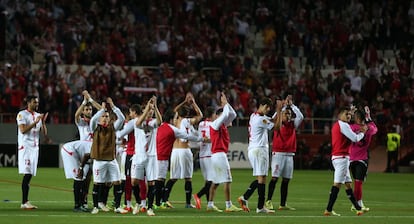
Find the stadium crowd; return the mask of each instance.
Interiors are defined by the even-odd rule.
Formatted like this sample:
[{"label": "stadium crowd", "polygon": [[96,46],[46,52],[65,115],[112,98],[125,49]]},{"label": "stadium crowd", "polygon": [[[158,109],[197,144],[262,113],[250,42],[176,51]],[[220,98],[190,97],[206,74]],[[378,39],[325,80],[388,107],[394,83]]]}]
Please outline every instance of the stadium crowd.
[{"label": "stadium crowd", "polygon": [[[203,111],[208,106],[217,106],[221,89],[227,92],[239,118],[247,117],[257,109],[257,100],[263,96],[284,98],[290,92],[306,118],[333,118],[337,107],[351,103],[371,106],[379,131],[378,136],[385,134],[388,127],[398,124],[407,130],[413,122],[414,114],[413,50],[414,30],[414,1],[392,0],[379,1],[369,0],[328,1],[286,0],[269,1],[227,0],[206,0],[142,1],[124,0],[82,1],[76,2],[64,0],[22,1],[0,1],[1,14],[6,18],[6,35],[5,62],[0,71],[0,113],[15,113],[24,105],[23,100],[26,95],[39,95],[41,111],[49,111],[49,123],[73,123],[73,114],[82,101],[82,91],[88,89],[93,98],[100,101],[107,97],[112,97],[118,106],[125,108],[131,104],[148,100],[153,93],[136,93],[123,91],[126,86],[156,88],[161,112],[178,104],[188,90],[192,92]],[[43,49],[45,62],[34,68],[32,64],[35,53]],[[396,62],[394,66],[379,53],[391,50]],[[261,35],[263,40],[263,46],[258,52],[255,48],[256,37]],[[292,62],[294,58],[305,58],[303,69]],[[331,122],[318,122],[315,128],[322,129]],[[150,69],[136,70],[131,66],[155,66]],[[334,72],[322,74],[326,66],[333,66]],[[96,65],[90,72],[86,72],[82,65]],[[77,70],[70,70],[73,64],[77,65]],[[302,125],[312,125],[306,119]]]}]

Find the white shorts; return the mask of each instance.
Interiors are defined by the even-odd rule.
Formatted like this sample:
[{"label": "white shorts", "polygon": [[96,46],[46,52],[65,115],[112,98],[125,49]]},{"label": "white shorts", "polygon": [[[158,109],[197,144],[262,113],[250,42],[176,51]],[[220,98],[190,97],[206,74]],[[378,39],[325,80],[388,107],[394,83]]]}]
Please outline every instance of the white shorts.
[{"label": "white shorts", "polygon": [[271,167],[272,177],[281,177],[289,179],[292,179],[293,175],[294,166],[293,157],[293,153],[273,152],[272,155]]},{"label": "white shorts", "polygon": [[67,147],[71,145],[64,144],[61,149],[61,156],[64,168],[64,171],[66,179],[72,179],[80,181],[85,179],[88,172],[90,168],[89,164],[85,164],[84,168],[83,169],[83,179],[77,178],[77,173],[79,172],[80,162],[81,164],[81,159],[77,153],[75,152],[69,147]]},{"label": "white shorts", "polygon": [[164,180],[166,179],[168,170],[169,162],[168,160],[158,160],[158,175],[157,179],[164,179]]},{"label": "white shorts", "polygon": [[332,156],[332,162],[334,169],[334,183],[342,183],[340,184],[348,183],[352,182],[352,179],[350,175],[349,166],[350,165],[349,156]]},{"label": "white shorts", "polygon": [[36,177],[39,154],[39,148],[37,147],[32,147],[22,146],[22,147],[18,149],[18,166],[19,174],[31,174]]},{"label": "white shorts", "polygon": [[212,182],[215,184],[228,183],[232,182],[232,177],[230,169],[230,166],[228,161],[227,154],[223,152],[219,152],[217,153],[213,153],[211,157],[211,165],[213,172]]},{"label": "white shorts", "polygon": [[190,148],[173,148],[171,156],[171,162],[170,179],[177,179],[192,178],[193,172],[193,155]]},{"label": "white shorts", "polygon": [[138,160],[133,160],[131,167],[131,178],[135,179],[144,180],[146,176],[146,181],[153,181],[157,179],[158,173],[158,166],[157,161],[158,161],[156,156],[146,156],[148,157]]},{"label": "white shorts", "polygon": [[111,161],[95,160],[93,162],[93,171],[94,183],[104,183],[111,182],[120,181],[120,170],[117,162],[115,159]]},{"label": "white shorts", "polygon": [[211,159],[211,156],[207,156],[209,157],[202,157],[199,159],[200,167],[202,174],[204,178],[204,180],[208,181],[212,181],[214,179],[212,179],[214,174],[213,171]]},{"label": "white shorts", "polygon": [[255,149],[250,149],[248,152],[248,157],[251,165],[253,169],[253,176],[266,176],[268,175],[269,165],[269,156],[268,149],[262,148],[253,148]]}]

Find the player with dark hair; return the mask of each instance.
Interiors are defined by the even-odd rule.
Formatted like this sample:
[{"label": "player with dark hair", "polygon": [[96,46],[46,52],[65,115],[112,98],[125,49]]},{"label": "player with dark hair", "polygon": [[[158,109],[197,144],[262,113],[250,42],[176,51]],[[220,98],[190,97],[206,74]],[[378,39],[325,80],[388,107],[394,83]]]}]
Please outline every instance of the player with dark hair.
[{"label": "player with dark hair", "polygon": [[237,116],[234,110],[228,102],[224,93],[222,91],[220,101],[222,107],[213,116],[213,120],[210,126],[211,148],[211,158],[212,180],[213,184],[211,185],[207,209],[207,211],[212,211],[223,212],[214,205],[214,198],[219,184],[224,184],[224,192],[226,208],[225,209],[226,212],[234,212],[243,211],[243,209],[239,208],[232,204],[231,199],[231,187],[232,177],[229,163],[227,157],[230,141],[229,133],[227,128]]},{"label": "player with dark hair", "polygon": [[[362,186],[364,182],[367,175],[368,167],[369,152],[369,148],[372,138],[378,131],[376,124],[371,119],[369,107],[365,106],[364,111],[360,110],[355,111],[354,118],[355,123],[350,125],[352,130],[355,132],[359,131],[362,125],[367,125],[368,129],[364,137],[361,141],[357,142],[353,142],[350,149],[350,169],[352,176],[354,179],[354,194],[358,204],[367,211],[370,209],[364,206],[362,199]],[[351,208],[352,211],[356,211],[356,209],[353,205]]]},{"label": "player with dark hair", "polygon": [[126,210],[131,211],[135,214],[142,208],[143,213],[146,206],[141,204],[140,208],[132,209],[132,201],[131,203],[132,196],[132,192],[136,200],[136,205],[141,203],[141,199],[145,199],[147,191],[146,184],[145,180],[139,180],[139,185],[132,186],[131,177],[131,170],[132,158],[135,153],[135,138],[134,133],[135,121],[138,116],[142,114],[142,110],[141,105],[137,104],[132,104],[129,109],[129,120],[124,124],[123,129],[117,132],[117,139],[127,136],[125,163],[124,172],[125,170],[125,183],[124,185]]},{"label": "player with dark hair", "polygon": [[[199,159],[200,167],[205,183],[198,193],[194,194],[193,197],[195,201],[195,205],[197,209],[201,209],[201,201],[200,197],[206,195],[207,200],[209,200],[209,193],[212,182],[212,178],[213,172],[211,165],[211,142],[200,142]],[[206,118],[199,123],[198,128],[199,135],[206,138],[210,138],[210,126],[212,122],[215,111],[214,107],[208,107],[204,113]]]},{"label": "player with dark hair", "polygon": [[39,156],[39,149],[40,131],[42,131],[44,136],[47,137],[47,128],[45,122],[49,113],[44,114],[38,113],[39,97],[31,95],[26,97],[27,108],[19,112],[16,119],[18,128],[18,166],[19,174],[24,174],[21,186],[22,190],[22,198],[21,209],[26,209],[28,210],[37,208],[37,206],[31,204],[28,199],[30,182],[33,176],[36,176]]},{"label": "player with dark hair", "polygon": [[363,139],[367,130],[367,125],[362,125],[358,133],[355,133],[351,128],[349,124],[352,115],[352,111],[349,107],[344,107],[339,110],[337,122],[335,122],[331,130],[332,142],[332,151],[331,158],[334,169],[334,182],[331,188],[329,199],[324,215],[327,216],[339,216],[341,215],[333,211],[333,207],[338,195],[341,186],[345,184],[346,193],[352,204],[355,206],[357,216],[362,215],[366,210],[357,204],[351,185],[352,181],[349,169],[349,152],[352,142],[358,142]]},{"label": "player with dark hair", "polygon": [[250,185],[244,194],[238,198],[241,208],[245,211],[250,211],[248,204],[248,200],[255,190],[258,189],[258,200],[256,212],[259,213],[273,213],[275,212],[264,207],[265,199],[265,192],[266,178],[268,174],[269,164],[269,146],[268,133],[274,126],[274,120],[267,116],[273,104],[270,98],[262,98],[259,103],[259,107],[256,112],[251,114],[249,122],[249,138],[248,155],[250,163],[253,169],[253,175],[257,178]]},{"label": "player with dark hair", "polygon": [[[94,134],[91,152],[90,156],[93,160],[93,176],[94,180],[93,195],[93,201],[94,207],[91,213],[96,214],[99,212],[98,207],[98,199],[101,197],[103,185],[110,182],[114,184],[115,204],[114,212],[124,214],[129,212],[120,207],[120,202],[122,194],[120,171],[118,164],[115,158],[116,150],[116,130],[120,129],[124,123],[125,117],[119,108],[115,106],[111,98],[107,98],[106,102],[102,102],[102,109],[97,112],[91,119],[90,127]],[[116,114],[117,119],[115,121],[110,118],[110,113],[107,109],[106,105],[107,103],[112,112]]]},{"label": "player with dark hair", "polygon": [[275,116],[276,116],[273,139],[272,154],[271,166],[272,178],[269,183],[267,200],[265,204],[266,208],[273,210],[273,205],[271,201],[276,184],[279,177],[282,176],[282,182],[280,188],[280,203],[277,210],[296,210],[286,204],[288,192],[288,185],[293,176],[294,164],[293,158],[296,152],[296,130],[302,122],[304,117],[299,108],[293,104],[292,96],[288,95],[284,101],[277,100],[276,112]]},{"label": "player with dark hair", "polygon": [[171,124],[174,118],[174,111],[167,110],[164,114],[163,118],[163,122],[158,129],[156,138],[156,142],[158,165],[158,178],[156,182],[156,205],[165,208],[172,207],[167,200],[163,201],[161,205],[161,200],[163,199],[164,195],[165,182],[168,170],[169,165],[169,161],[172,151],[174,142],[177,138],[180,139],[187,139],[190,141],[195,141],[197,142],[205,140],[202,136],[194,135],[194,133],[188,133],[178,128]]},{"label": "player with dark hair", "polygon": [[[178,179],[185,179],[185,186],[184,184],[186,199],[186,208],[196,208],[191,204],[192,190],[193,160],[193,154],[189,146],[188,139],[176,139],[174,143],[171,155],[170,174],[170,179],[167,183],[164,189],[164,195],[163,201],[171,208],[171,204],[167,202],[171,191],[173,186]],[[184,101],[177,106],[176,106],[174,111],[176,112],[174,120],[174,125],[178,128],[188,133],[186,134],[196,133],[194,126],[195,124],[199,123],[203,116],[203,114],[195,101],[194,96],[190,93],[188,93]],[[190,110],[186,109],[191,107],[196,111],[196,115],[192,117],[189,117],[189,111]]]}]

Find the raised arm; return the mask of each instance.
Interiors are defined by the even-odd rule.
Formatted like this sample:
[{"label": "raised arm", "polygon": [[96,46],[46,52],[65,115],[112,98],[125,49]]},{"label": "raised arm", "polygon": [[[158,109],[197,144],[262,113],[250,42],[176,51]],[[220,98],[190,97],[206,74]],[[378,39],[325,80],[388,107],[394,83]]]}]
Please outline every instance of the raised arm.
[{"label": "raised arm", "polygon": [[94,108],[98,110],[102,109],[102,106],[94,100],[93,99],[87,90],[86,93],[86,99],[87,99],[89,103],[91,103]]},{"label": "raised arm", "polygon": [[83,98],[84,98],[82,103],[81,104],[77,109],[75,113],[75,122],[76,124],[79,123],[84,107],[88,102],[87,95],[86,97],[87,91],[85,90],[81,93],[83,94]]},{"label": "raised arm", "polygon": [[117,138],[121,138],[130,133],[134,130],[134,125],[135,119],[132,119],[128,121],[118,133],[117,131]]},{"label": "raised arm", "polygon": [[157,122],[157,126],[160,126],[163,121],[162,118],[162,116],[158,108],[157,103],[157,97],[155,96],[153,96],[153,101],[154,103],[153,108],[154,106],[154,111]]},{"label": "raised arm", "polygon": [[145,109],[144,109],[142,114],[136,119],[135,126],[141,126],[141,124],[145,121],[150,110],[151,109],[153,109],[153,98],[151,98],[147,103]]},{"label": "raised arm", "polygon": [[197,124],[202,120],[203,116],[203,114],[201,110],[198,105],[197,105],[193,96],[191,93],[187,94],[188,96],[189,94],[189,102],[193,107],[197,115],[190,119],[191,124],[193,125]]},{"label": "raised arm", "polygon": [[294,120],[294,124],[296,129],[299,127],[302,122],[304,118],[304,116],[300,110],[296,105],[292,104],[291,107],[296,116]]},{"label": "raised arm", "polygon": [[78,123],[80,121],[80,117],[84,109],[84,106],[89,102],[94,108],[98,110],[102,109],[102,106],[98,103],[92,99],[92,98],[86,89],[82,92],[82,94],[84,97],[84,99],[82,103],[78,108],[75,113],[75,123]]},{"label": "raised arm", "polygon": [[282,100],[277,100],[276,103],[276,112],[273,119],[275,125],[274,128],[276,130],[280,130],[280,129],[282,125],[282,110],[284,103],[284,101]]},{"label": "raised arm", "polygon": [[117,119],[115,121],[113,125],[114,125],[115,130],[121,130],[123,123],[124,125],[125,117],[121,110],[117,107],[115,105],[110,97],[107,98],[107,104],[108,102],[113,112],[117,115]]},{"label": "raised arm", "polygon": [[181,107],[188,102],[188,93],[184,101],[179,104],[174,108],[174,112],[177,112],[180,107]]},{"label": "raised arm", "polygon": [[221,94],[220,101],[223,108],[223,112],[221,113],[219,117],[218,117],[212,122],[211,127],[213,127],[213,129],[217,130],[219,129],[221,125],[225,124],[226,125],[230,125],[232,121],[236,118],[237,114],[236,113],[229,103],[228,104],[227,98],[223,92]]}]

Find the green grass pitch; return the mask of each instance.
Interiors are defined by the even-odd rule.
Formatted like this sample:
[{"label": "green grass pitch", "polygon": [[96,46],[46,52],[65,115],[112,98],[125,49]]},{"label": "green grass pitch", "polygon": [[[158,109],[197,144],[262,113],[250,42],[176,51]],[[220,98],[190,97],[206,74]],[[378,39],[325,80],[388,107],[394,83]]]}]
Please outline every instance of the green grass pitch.
[{"label": "green grass pitch", "polygon": [[[142,223],[161,224],[178,223],[182,224],[239,223],[247,224],[256,223],[304,223],[308,224],[317,223],[333,223],[337,224],[350,223],[378,224],[387,223],[414,223],[414,174],[370,173],[364,187],[364,203],[372,210],[362,216],[356,216],[350,209],[351,205],[342,187],[334,208],[342,217],[324,217],[322,214],[326,206],[329,192],[333,179],[333,171],[310,171],[298,170],[294,172],[294,177],[289,186],[288,204],[298,210],[294,211],[278,211],[274,214],[257,214],[255,210],[257,202],[257,195],[256,191],[249,201],[249,206],[253,212],[223,213],[205,212],[206,201],[204,196],[202,200],[202,210],[184,209],[185,192],[182,179],[176,183],[171,194],[170,201],[175,205],[174,209],[155,211],[156,217],[148,217],[142,213],[134,216],[130,213],[125,215],[101,212],[96,215],[72,212],[73,205],[72,180],[65,180],[63,169],[53,168],[39,168],[37,176],[32,179],[29,198],[33,204],[40,207],[36,210],[26,211],[20,209],[21,191],[21,182],[22,176],[17,174],[17,168],[2,168],[0,170],[0,219],[2,224],[33,223],[86,223],[90,224],[113,223],[121,224]],[[232,170],[233,177],[232,190],[232,202],[238,206],[237,197],[244,193],[249,184],[253,179],[251,170]],[[203,182],[200,171],[195,171],[193,181],[193,194],[201,188]],[[219,208],[224,209],[223,188],[219,186],[215,203]],[[280,185],[278,181],[273,199],[274,204],[278,205]],[[92,198],[90,194],[89,201],[91,207]],[[113,199],[111,195],[109,201]]]}]

